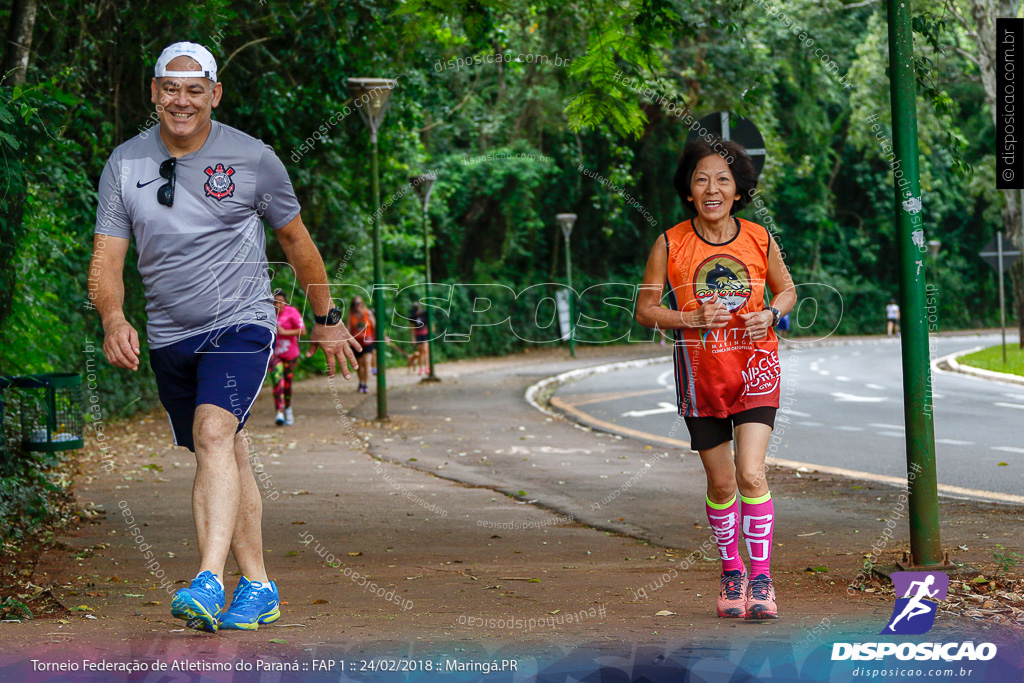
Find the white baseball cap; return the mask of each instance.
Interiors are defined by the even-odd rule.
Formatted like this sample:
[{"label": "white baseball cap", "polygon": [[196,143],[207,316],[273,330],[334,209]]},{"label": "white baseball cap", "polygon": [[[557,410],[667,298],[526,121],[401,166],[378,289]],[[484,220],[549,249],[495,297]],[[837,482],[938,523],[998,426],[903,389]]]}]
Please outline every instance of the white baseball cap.
[{"label": "white baseball cap", "polygon": [[[217,82],[217,63],[211,52],[206,48],[196,43],[188,42],[177,42],[164,48],[155,65],[154,74],[156,78],[166,77],[175,78],[189,78],[204,77],[214,82]],[[199,70],[171,71],[167,69],[168,63],[180,56],[186,56],[191,58],[200,65]]]}]

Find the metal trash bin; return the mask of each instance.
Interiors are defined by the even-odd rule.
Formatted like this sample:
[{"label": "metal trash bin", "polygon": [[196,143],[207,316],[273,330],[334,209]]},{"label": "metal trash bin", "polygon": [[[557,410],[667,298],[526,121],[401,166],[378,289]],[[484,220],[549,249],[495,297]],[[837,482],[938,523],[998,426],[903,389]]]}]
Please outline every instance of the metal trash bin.
[{"label": "metal trash bin", "polygon": [[83,448],[84,415],[82,401],[81,375],[74,373],[47,373],[13,378],[12,385],[19,390],[22,448],[28,451],[51,452]]}]

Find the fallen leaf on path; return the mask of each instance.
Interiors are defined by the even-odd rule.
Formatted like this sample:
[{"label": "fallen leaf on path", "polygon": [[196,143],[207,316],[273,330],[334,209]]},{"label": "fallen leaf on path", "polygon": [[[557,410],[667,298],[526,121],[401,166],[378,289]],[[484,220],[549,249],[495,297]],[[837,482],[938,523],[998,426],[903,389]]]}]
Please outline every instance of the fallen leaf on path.
[{"label": "fallen leaf on path", "polygon": [[819,573],[828,572],[828,568],[825,566],[818,566],[814,567],[808,567],[805,571],[813,573]]},{"label": "fallen leaf on path", "polygon": [[160,601],[150,600],[152,601],[147,601],[142,603],[143,606],[158,606],[164,604]]},{"label": "fallen leaf on path", "polygon": [[306,522],[301,520],[297,520],[292,522],[293,525],[302,525],[306,524]]},{"label": "fallen leaf on path", "polygon": [[97,620],[98,618],[95,616],[90,614],[86,614],[83,616],[87,619]]},{"label": "fallen leaf on path", "polygon": [[81,611],[85,611],[90,612],[94,610],[86,605],[80,605],[78,606],[69,608],[69,611],[76,612]]},{"label": "fallen leaf on path", "polygon": [[661,610],[654,615],[657,616],[674,616],[677,614],[668,610]]},{"label": "fallen leaf on path", "polygon": [[347,555],[353,557],[362,555],[362,552],[360,551],[358,552],[348,552]]},{"label": "fallen leaf on path", "polygon": [[801,534],[797,534],[798,537],[807,537],[822,534],[825,532],[821,531],[816,531],[814,532],[807,533]]},{"label": "fallen leaf on path", "polygon": [[271,639],[267,642],[282,644],[287,643],[287,641],[283,639]]},{"label": "fallen leaf on path", "polygon": [[316,605],[317,604],[330,604],[328,600],[322,599],[316,599],[312,601],[312,604]]}]

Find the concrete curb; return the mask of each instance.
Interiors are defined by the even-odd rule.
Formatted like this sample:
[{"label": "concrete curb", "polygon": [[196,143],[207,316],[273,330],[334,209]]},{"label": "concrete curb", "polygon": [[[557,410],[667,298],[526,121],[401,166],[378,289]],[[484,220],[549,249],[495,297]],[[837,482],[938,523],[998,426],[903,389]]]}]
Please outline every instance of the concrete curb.
[{"label": "concrete curb", "polygon": [[933,369],[941,371],[963,374],[990,381],[996,381],[1024,387],[1024,377],[1017,375],[987,370],[959,363],[956,359],[986,348],[979,346],[968,350],[956,352],[935,360],[932,364]]},{"label": "concrete curb", "polygon": [[525,400],[536,409],[552,417],[565,417],[564,414],[556,412],[547,407],[549,399],[558,388],[566,384],[578,381],[594,375],[606,373],[628,368],[636,368],[659,363],[669,363],[673,356],[658,356],[658,357],[626,361],[621,361],[571,370],[545,379],[528,387],[524,395]]},{"label": "concrete curb", "polygon": [[[536,409],[550,416],[566,419],[577,428],[592,431],[607,431],[598,427],[582,424],[569,415],[551,410],[548,406],[548,400],[559,387],[598,374],[603,374],[621,369],[641,367],[671,361],[671,356],[616,362],[573,370],[547,378],[528,387],[525,393],[525,400]],[[803,472],[816,472],[830,474],[856,480],[872,481],[903,489],[907,488],[907,481],[902,478],[775,458],[769,464]],[[1024,505],[1024,496],[1019,496],[971,489],[950,485],[938,484],[939,495],[962,500],[979,500],[985,502]],[[965,351],[960,351],[932,362],[932,367],[936,368],[939,363],[948,363],[952,357],[974,352],[983,346]],[[855,340],[852,345],[872,343],[868,340]],[[970,368],[975,371],[986,372],[991,375],[1004,375],[997,373]],[[834,346],[838,343],[825,343],[820,346]],[[1017,384],[1024,385],[1024,378],[1021,379]],[[622,438],[634,438],[619,435]]]}]

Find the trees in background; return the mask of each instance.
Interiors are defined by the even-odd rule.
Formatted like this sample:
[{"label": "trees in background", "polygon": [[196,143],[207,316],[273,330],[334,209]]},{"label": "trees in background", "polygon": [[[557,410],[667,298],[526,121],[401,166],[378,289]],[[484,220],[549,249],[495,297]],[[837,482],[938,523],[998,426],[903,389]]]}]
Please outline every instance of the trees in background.
[{"label": "trees in background", "polygon": [[[890,168],[882,144],[890,136],[884,3],[795,0],[786,3],[697,0],[684,4],[662,0],[383,2],[188,2],[0,1],[0,22],[15,27],[29,5],[37,8],[24,84],[5,84],[0,95],[0,147],[4,166],[0,207],[0,319],[1,370],[22,373],[83,365],[83,343],[102,339],[97,318],[86,305],[85,282],[94,218],[96,181],[112,148],[153,124],[148,85],[155,57],[166,43],[187,38],[210,47],[220,62],[225,98],[214,116],[272,144],[291,172],[310,229],[336,282],[366,286],[370,279],[369,142],[346,88],[349,76],[396,77],[400,81],[380,137],[383,200],[402,193],[383,214],[387,279],[403,286],[422,281],[421,216],[407,177],[433,169],[439,177],[431,205],[434,281],[507,284],[511,291],[564,278],[562,239],[553,215],[569,211],[579,216],[571,241],[578,289],[602,282],[638,283],[650,245],[659,233],[685,218],[670,181],[693,118],[726,108],[752,119],[764,134],[769,155],[760,186],[794,275],[820,303],[819,330],[839,321],[839,333],[878,332],[885,302],[897,291]],[[996,281],[975,254],[1015,209],[994,189],[993,120],[981,75],[986,63],[970,31],[981,32],[972,6],[961,0],[956,18],[941,1],[914,3],[922,18],[946,18],[935,47],[927,39],[927,22],[919,25],[918,53],[930,61],[919,104],[925,225],[944,245],[928,276],[939,289],[940,330],[992,323],[995,306],[965,306],[966,301],[993,301]],[[100,390],[110,413],[151,405],[156,398],[147,373],[115,373],[100,359]],[[507,331],[484,327],[469,344],[438,344],[441,355],[508,352],[525,344]],[[128,263],[126,305],[129,318],[141,326],[145,315],[140,282]],[[465,299],[453,304],[452,325],[466,324]],[[278,286],[291,286],[287,269],[278,270]],[[524,301],[498,302],[517,313]],[[271,239],[271,260],[285,260]],[[606,177],[622,194],[590,176]],[[15,203],[24,220],[10,219]],[[643,206],[630,206],[625,191]]]}]

